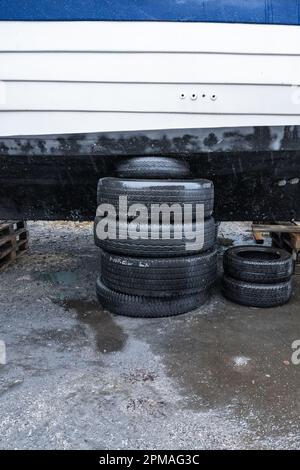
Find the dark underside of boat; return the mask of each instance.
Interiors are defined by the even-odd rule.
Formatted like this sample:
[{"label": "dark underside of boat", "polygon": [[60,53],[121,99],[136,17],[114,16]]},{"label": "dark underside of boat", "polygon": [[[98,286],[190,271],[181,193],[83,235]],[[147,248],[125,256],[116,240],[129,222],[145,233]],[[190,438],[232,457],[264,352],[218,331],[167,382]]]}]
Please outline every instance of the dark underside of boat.
[{"label": "dark underside of boat", "polygon": [[241,220],[266,221],[300,219],[300,126],[289,126],[285,127],[257,127],[226,129],[205,129],[109,133],[0,138],[0,219],[63,220],[92,220],[96,210],[96,191],[98,179],[107,176],[116,176],[116,163],[122,159],[138,155],[157,155],[172,156],[190,161],[191,178],[207,178],[213,180],[216,189],[215,204],[215,216],[218,221]]}]

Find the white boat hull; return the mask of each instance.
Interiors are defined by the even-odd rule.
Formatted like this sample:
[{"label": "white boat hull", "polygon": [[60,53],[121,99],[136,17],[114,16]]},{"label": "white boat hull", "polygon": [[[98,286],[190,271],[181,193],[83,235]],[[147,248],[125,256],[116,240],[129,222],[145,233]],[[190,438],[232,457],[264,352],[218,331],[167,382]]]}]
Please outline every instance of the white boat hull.
[{"label": "white boat hull", "polygon": [[128,22],[0,22],[0,136],[129,131],[256,126],[275,126],[300,125],[300,27],[292,26],[198,23]]}]

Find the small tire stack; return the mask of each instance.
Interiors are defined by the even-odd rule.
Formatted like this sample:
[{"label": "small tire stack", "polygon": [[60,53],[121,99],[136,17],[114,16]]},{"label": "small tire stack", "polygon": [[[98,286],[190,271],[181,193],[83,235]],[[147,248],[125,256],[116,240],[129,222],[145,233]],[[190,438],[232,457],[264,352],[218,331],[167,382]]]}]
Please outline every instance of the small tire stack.
[{"label": "small tire stack", "polygon": [[280,306],[285,304],[290,300],[292,293],[292,283],[293,263],[292,256],[284,250],[273,248],[253,246],[238,246],[229,249],[225,252],[223,260],[224,274],[222,284],[223,295],[230,300],[234,302],[242,305],[260,308],[264,308]]},{"label": "small tire stack", "polygon": [[[153,204],[177,204],[183,207],[184,204],[203,204],[205,213],[204,234],[204,244],[200,250],[189,249],[187,242],[191,243],[191,239],[186,239],[184,229],[181,238],[174,238],[177,228],[176,221],[171,218],[167,222],[160,219],[157,224],[134,222],[128,210],[128,220],[116,220],[117,239],[102,239],[97,236],[96,227],[102,218],[96,216],[94,235],[96,245],[101,248],[101,272],[96,285],[98,299],[102,306],[113,313],[136,317],[161,317],[177,315],[194,310],[207,301],[210,289],[217,277],[216,224],[211,216],[214,202],[214,193],[213,182],[206,180],[184,180],[189,174],[189,168],[186,162],[162,157],[135,157],[122,162],[117,168],[118,178],[104,178],[99,181],[97,196],[98,206],[102,204],[112,204],[118,214],[119,196],[127,196],[128,209],[134,204],[143,204],[150,211]],[[127,237],[128,223],[132,229],[146,233],[147,237],[137,238]],[[161,238],[163,229],[168,229],[170,238]],[[160,237],[151,237],[150,232],[153,228]],[[195,222],[192,220],[188,228],[193,231]]]}]

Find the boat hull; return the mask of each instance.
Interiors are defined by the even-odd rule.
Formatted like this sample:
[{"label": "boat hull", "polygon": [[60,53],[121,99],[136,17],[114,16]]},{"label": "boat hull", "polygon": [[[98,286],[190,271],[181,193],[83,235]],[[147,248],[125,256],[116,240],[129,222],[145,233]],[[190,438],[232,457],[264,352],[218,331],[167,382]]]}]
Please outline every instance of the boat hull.
[{"label": "boat hull", "polygon": [[26,138],[11,138],[0,139],[0,218],[7,219],[77,220],[93,220],[96,209],[96,190],[98,179],[105,176],[116,176],[116,164],[122,158],[137,155],[165,155],[189,160],[191,169],[191,178],[210,178],[214,183],[216,192],[215,203],[215,216],[218,221],[240,220],[250,220],[263,221],[300,219],[300,127],[295,126],[274,127],[236,128],[110,133],[46,136],[34,136]]},{"label": "boat hull", "polygon": [[213,180],[216,188],[215,216],[219,220],[263,220],[300,218],[300,139],[300,30],[299,26],[266,24],[237,24],[149,21],[50,21],[0,21],[0,218],[91,220],[95,215],[97,182],[100,177],[114,174],[117,160],[132,155],[166,155],[189,159],[191,166],[191,177],[205,177]]}]

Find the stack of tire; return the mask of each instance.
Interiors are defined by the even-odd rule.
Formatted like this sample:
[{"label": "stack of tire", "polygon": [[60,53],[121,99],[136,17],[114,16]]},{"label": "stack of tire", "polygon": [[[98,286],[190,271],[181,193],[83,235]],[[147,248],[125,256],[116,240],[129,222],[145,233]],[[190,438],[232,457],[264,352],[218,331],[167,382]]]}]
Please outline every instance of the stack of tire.
[{"label": "stack of tire", "polygon": [[[101,273],[98,278],[96,288],[99,301],[104,308],[116,314],[138,317],[160,317],[177,315],[194,310],[207,301],[210,289],[217,277],[216,224],[211,216],[214,203],[214,193],[213,182],[206,180],[187,180],[189,168],[186,162],[163,157],[135,157],[122,162],[117,168],[118,178],[104,178],[99,181],[97,196],[98,204],[111,204],[118,210],[119,196],[127,196],[128,206],[142,202],[150,210],[151,204],[194,204],[203,204],[205,213],[204,242],[203,248],[197,251],[187,249],[185,232],[180,240],[173,237],[176,228],[174,220],[170,220],[167,228],[164,221],[160,220],[156,228],[161,236],[162,228],[170,229],[171,238],[166,239],[161,237],[157,238],[134,239],[126,237],[128,223],[135,224],[130,220],[117,220],[117,230],[119,234],[117,239],[99,239],[95,230],[95,244],[101,248]],[[150,230],[152,222],[148,222],[146,227],[139,226],[139,230]],[[95,228],[100,218],[95,218]],[[125,233],[124,237],[119,235]]]},{"label": "stack of tire", "polygon": [[290,300],[292,293],[293,260],[291,254],[283,250],[269,247],[255,246],[238,246],[229,249],[225,252],[223,260],[224,272],[222,286],[224,296],[236,303],[243,305],[254,307],[274,307],[282,305],[286,303]]}]

